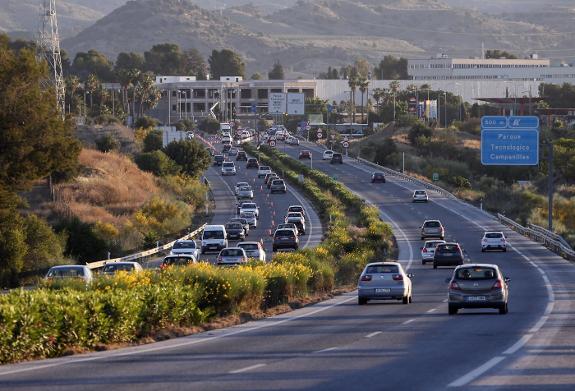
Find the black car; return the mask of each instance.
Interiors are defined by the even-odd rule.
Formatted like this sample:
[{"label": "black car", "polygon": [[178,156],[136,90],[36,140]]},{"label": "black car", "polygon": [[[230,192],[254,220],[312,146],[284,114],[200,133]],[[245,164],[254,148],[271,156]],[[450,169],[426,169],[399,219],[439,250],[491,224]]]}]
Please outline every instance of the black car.
[{"label": "black car", "polygon": [[238,151],[237,155],[236,156],[236,161],[247,161],[247,155],[245,151]]},{"label": "black car", "polygon": [[250,228],[249,221],[248,223],[247,219],[239,217],[234,217],[229,221],[230,223],[235,222],[242,224],[244,231],[245,236],[248,236]]},{"label": "black car", "polygon": [[384,173],[380,172],[374,172],[372,175],[371,179],[371,183],[386,183],[386,181]]},{"label": "black car", "polygon": [[278,229],[274,234],[273,239],[273,243],[272,248],[274,252],[280,249],[288,249],[297,250],[299,247],[299,240],[297,236],[294,231],[295,230],[289,229]]},{"label": "black car", "polygon": [[223,145],[222,151],[224,154],[229,152],[231,148],[231,145],[230,144],[227,144]]},{"label": "black car", "polygon": [[332,157],[330,162],[331,164],[335,164],[337,163],[342,164],[343,162],[343,157],[341,153],[334,153]]},{"label": "black car", "polygon": [[237,222],[230,222],[225,225],[226,231],[227,234],[229,239],[233,239],[242,240],[245,238],[245,231],[244,227],[241,223]]},{"label": "black car", "polygon": [[257,169],[259,168],[259,164],[257,159],[253,158],[249,158],[247,161],[246,168],[248,169],[253,168]]},{"label": "black car", "polygon": [[221,166],[223,163],[225,159],[223,155],[219,154],[214,156],[214,165],[219,166]]},{"label": "black car", "polygon": [[445,244],[440,244],[436,247],[433,262],[433,267],[435,270],[439,266],[458,266],[464,264],[464,255],[462,250],[458,243],[443,243]]}]

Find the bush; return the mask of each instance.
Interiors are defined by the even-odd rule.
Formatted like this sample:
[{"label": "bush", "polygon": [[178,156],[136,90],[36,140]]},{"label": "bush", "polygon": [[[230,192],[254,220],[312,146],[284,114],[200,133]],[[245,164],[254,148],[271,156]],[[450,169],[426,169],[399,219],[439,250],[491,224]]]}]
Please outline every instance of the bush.
[{"label": "bush", "polygon": [[137,129],[149,129],[154,128],[158,126],[158,121],[155,119],[151,117],[147,116],[144,116],[139,118],[135,121],[134,126]]},{"label": "bush", "polygon": [[411,129],[408,134],[408,138],[410,142],[414,145],[418,145],[418,140],[421,140],[421,137],[427,138],[431,138],[433,133],[432,129],[420,122],[417,122]]},{"label": "bush", "polygon": [[211,118],[207,118],[201,122],[199,126],[200,130],[204,131],[204,132],[212,134],[216,134],[219,132],[220,126],[219,122],[218,121]]},{"label": "bush", "polygon": [[23,222],[24,230],[26,238],[26,253],[22,271],[33,271],[42,270],[62,261],[63,255],[63,244],[61,240],[47,223],[36,215],[31,214],[24,217]]},{"label": "bush", "polygon": [[65,254],[69,257],[76,259],[80,263],[92,262],[106,258],[109,247],[105,240],[98,236],[94,230],[94,225],[80,221],[76,216],[72,218],[61,222],[56,227],[56,231],[60,233],[67,238],[65,249]]},{"label": "bush", "polygon": [[155,175],[161,177],[172,175],[177,175],[183,169],[179,166],[162,151],[160,150],[155,150],[154,152],[142,153],[135,156],[135,162],[141,170],[153,173]]},{"label": "bush", "polygon": [[193,177],[197,177],[211,166],[212,160],[208,150],[199,142],[195,140],[182,140],[169,143],[164,150],[165,154],[179,165],[182,169],[183,173]]},{"label": "bush", "polygon": [[111,134],[107,134],[100,137],[95,140],[97,150],[104,153],[111,152],[111,151],[119,149],[119,143]]},{"label": "bush", "polygon": [[151,152],[163,149],[163,135],[161,131],[157,130],[152,130],[146,134],[143,140],[143,152]]}]

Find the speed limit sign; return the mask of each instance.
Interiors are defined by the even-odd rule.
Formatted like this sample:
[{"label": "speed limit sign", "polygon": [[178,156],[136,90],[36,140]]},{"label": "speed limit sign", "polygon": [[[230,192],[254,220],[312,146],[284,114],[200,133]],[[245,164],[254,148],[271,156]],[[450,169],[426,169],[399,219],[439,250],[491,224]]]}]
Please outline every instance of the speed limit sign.
[{"label": "speed limit sign", "polygon": [[320,132],[317,133],[317,138],[320,139],[323,137],[323,134]]},{"label": "speed limit sign", "polygon": [[349,146],[349,142],[345,141],[342,143],[342,145],[344,148],[348,148]]},{"label": "speed limit sign", "polygon": [[270,140],[269,144],[271,147],[275,147],[276,145],[276,141],[274,140]]},{"label": "speed limit sign", "polygon": [[348,136],[344,136],[344,140],[345,142],[349,141],[349,140]]}]

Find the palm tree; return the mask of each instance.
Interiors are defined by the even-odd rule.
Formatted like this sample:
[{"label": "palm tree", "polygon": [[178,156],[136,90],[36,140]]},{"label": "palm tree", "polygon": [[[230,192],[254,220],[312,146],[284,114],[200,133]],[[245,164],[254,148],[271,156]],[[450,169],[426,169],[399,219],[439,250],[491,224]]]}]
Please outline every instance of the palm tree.
[{"label": "palm tree", "polygon": [[364,115],[365,111],[364,102],[364,95],[367,90],[369,86],[369,79],[368,79],[363,76],[359,78],[358,82],[358,86],[361,93],[361,104],[362,108],[361,117],[361,122],[364,123]]},{"label": "palm tree", "polygon": [[393,95],[393,118],[395,122],[396,116],[396,95],[400,88],[400,82],[396,80],[390,82],[389,87]]},{"label": "palm tree", "polygon": [[79,89],[80,89],[81,85],[80,80],[77,76],[73,75],[71,75],[66,78],[66,83],[67,91],[66,95],[69,96],[69,102],[70,112],[73,108],[75,113],[76,110],[76,94]]},{"label": "palm tree", "polygon": [[351,97],[350,102],[352,110],[352,123],[355,123],[355,113],[356,109],[355,100],[355,95],[358,84],[358,79],[356,74],[351,74],[348,80],[348,84],[351,90]]},{"label": "palm tree", "polygon": [[161,98],[161,93],[155,85],[154,74],[147,72],[140,75],[134,89],[134,93],[137,97],[139,101],[139,117],[142,117],[144,113],[144,108],[149,109],[155,107]]},{"label": "palm tree", "polygon": [[379,115],[380,107],[380,102],[385,96],[385,90],[380,88],[374,88],[372,93],[373,97],[375,100],[378,113]]},{"label": "palm tree", "polygon": [[95,74],[90,74],[87,79],[85,83],[85,90],[89,92],[90,94],[90,110],[94,109],[93,108],[93,97],[95,93],[101,86],[100,80],[98,78]]}]

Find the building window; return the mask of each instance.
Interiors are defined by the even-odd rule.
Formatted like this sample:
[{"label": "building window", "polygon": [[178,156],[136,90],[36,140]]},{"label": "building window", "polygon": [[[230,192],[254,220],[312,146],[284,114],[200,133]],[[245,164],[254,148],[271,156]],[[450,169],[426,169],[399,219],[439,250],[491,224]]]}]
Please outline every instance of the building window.
[{"label": "building window", "polygon": [[205,112],[206,110],[205,103],[195,103],[194,102],[193,107],[194,112]]},{"label": "building window", "polygon": [[283,89],[279,88],[281,89],[275,88],[277,89],[271,89],[270,92],[273,93],[283,93]]},{"label": "building window", "polygon": [[241,89],[241,99],[251,99],[252,97],[252,90],[250,89]]},{"label": "building window", "polygon": [[258,99],[267,99],[268,97],[268,90],[266,89],[258,89]]},{"label": "building window", "polygon": [[301,91],[297,88],[289,88],[287,92],[290,93],[298,93]]},{"label": "building window", "polygon": [[177,106],[178,105],[174,104],[172,106],[172,112],[176,112],[177,110]]},{"label": "building window", "polygon": [[206,94],[206,90],[204,89],[195,89],[194,88],[193,93],[194,98],[205,98]]}]

